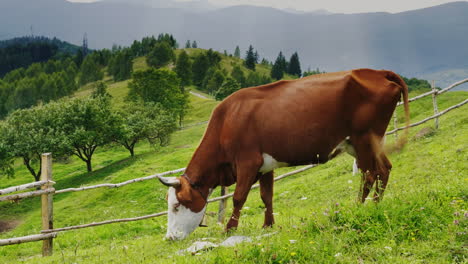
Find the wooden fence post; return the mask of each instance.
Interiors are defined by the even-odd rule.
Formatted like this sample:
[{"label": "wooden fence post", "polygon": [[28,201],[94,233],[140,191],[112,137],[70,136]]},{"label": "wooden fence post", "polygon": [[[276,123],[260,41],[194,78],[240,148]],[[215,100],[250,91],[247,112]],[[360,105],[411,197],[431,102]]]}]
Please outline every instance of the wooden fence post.
[{"label": "wooden fence post", "polygon": [[[218,214],[218,223],[223,225],[225,216],[225,212],[227,205],[227,199],[222,199],[224,200],[220,200]],[[220,196],[224,196],[224,195],[228,194],[228,187],[224,186],[221,186],[221,192]]]},{"label": "wooden fence post", "polygon": [[[435,85],[435,81],[432,81],[432,89],[434,93],[432,94],[432,98],[434,111],[434,115],[438,114],[439,113],[438,109],[437,100],[436,102],[437,91]],[[439,125],[439,120],[437,116],[435,119],[435,129],[438,129]]]},{"label": "wooden fence post", "polygon": [[[42,215],[42,230],[53,229],[53,193],[49,193],[41,195]],[[53,184],[52,179],[52,153],[44,153],[41,157],[41,181],[48,181],[48,183],[42,186],[41,189],[44,190],[51,188]],[[53,252],[53,238],[51,237],[43,240],[42,254],[44,256],[51,256]]]}]

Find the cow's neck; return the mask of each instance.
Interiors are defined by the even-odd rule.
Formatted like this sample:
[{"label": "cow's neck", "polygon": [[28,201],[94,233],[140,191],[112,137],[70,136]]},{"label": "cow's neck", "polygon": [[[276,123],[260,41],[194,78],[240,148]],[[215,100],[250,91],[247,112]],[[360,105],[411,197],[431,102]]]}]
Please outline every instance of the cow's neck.
[{"label": "cow's neck", "polygon": [[218,160],[219,154],[217,150],[211,144],[207,144],[202,142],[194,154],[189,164],[186,169],[185,174],[191,184],[196,186],[206,194],[210,191],[208,190],[215,188],[219,183],[219,179],[216,177],[218,176],[216,172],[219,162]]}]

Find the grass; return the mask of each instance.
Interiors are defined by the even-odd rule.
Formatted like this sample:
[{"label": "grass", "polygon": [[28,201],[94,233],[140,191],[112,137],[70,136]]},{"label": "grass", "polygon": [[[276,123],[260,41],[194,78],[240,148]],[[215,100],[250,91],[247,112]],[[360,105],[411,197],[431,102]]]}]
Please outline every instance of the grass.
[{"label": "grass", "polygon": [[[135,222],[108,225],[60,233],[54,241],[54,253],[53,257],[41,258],[41,242],[0,247],[0,263],[240,263],[466,263],[468,256],[467,248],[468,140],[468,114],[465,106],[440,117],[440,129],[424,137],[414,138],[415,133],[425,127],[433,127],[432,121],[410,130],[411,139],[402,151],[390,155],[393,168],[384,200],[378,204],[368,202],[363,205],[355,203],[360,178],[351,174],[352,157],[344,155],[328,163],[276,183],[274,201],[276,225],[269,229],[260,229],[263,222],[263,207],[258,190],[252,191],[243,210],[238,231],[228,234],[223,232],[224,227],[216,224],[217,204],[209,204],[208,228],[198,228],[187,240],[176,242],[163,241],[166,227],[166,216]],[[136,157],[132,159],[124,148],[114,145],[99,148],[93,160],[95,171],[88,174],[84,163],[75,158],[64,161],[54,161],[53,171],[57,189],[110,182],[115,183],[160,172],[185,167],[203,135],[206,124],[175,132],[169,146],[156,148],[142,142],[136,148]],[[141,216],[166,210],[165,187],[155,180],[137,183],[116,189],[102,189],[54,195],[54,227],[60,227],[118,218]],[[18,204],[0,203],[0,220],[19,220],[20,224],[15,230],[0,234],[0,239],[40,233],[40,198],[22,200]],[[219,242],[232,235],[256,236],[274,234],[233,248],[219,248],[196,255],[180,256],[176,252],[189,246],[195,241],[206,238]],[[184,124],[191,124],[207,120],[217,102],[191,96],[191,108]],[[431,97],[410,103],[412,122],[433,114]],[[468,92],[450,92],[437,97],[440,111],[467,98]],[[0,188],[31,182],[32,178],[18,160],[16,178],[0,181]],[[127,91],[127,82],[111,83],[108,90],[117,108]],[[75,96],[83,96],[89,93],[89,89],[83,89]],[[295,168],[284,168],[276,171],[277,175]],[[227,212],[233,210],[230,201]],[[404,117],[399,108],[398,117]]]}]

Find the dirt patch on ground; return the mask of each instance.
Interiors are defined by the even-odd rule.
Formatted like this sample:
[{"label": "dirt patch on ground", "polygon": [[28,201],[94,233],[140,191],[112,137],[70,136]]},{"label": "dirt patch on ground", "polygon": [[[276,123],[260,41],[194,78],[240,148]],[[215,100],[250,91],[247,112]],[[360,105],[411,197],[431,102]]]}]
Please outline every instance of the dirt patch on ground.
[{"label": "dirt patch on ground", "polygon": [[17,226],[22,222],[18,220],[5,221],[1,220],[0,221],[0,233],[7,232],[14,229]]}]

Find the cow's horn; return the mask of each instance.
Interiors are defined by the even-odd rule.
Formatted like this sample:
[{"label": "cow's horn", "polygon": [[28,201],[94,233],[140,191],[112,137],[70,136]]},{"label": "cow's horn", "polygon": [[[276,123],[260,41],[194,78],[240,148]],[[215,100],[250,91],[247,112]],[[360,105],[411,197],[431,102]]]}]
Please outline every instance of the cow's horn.
[{"label": "cow's horn", "polygon": [[158,176],[158,178],[162,184],[163,184],[170,187],[176,187],[180,186],[180,179],[176,177],[166,177]]}]

